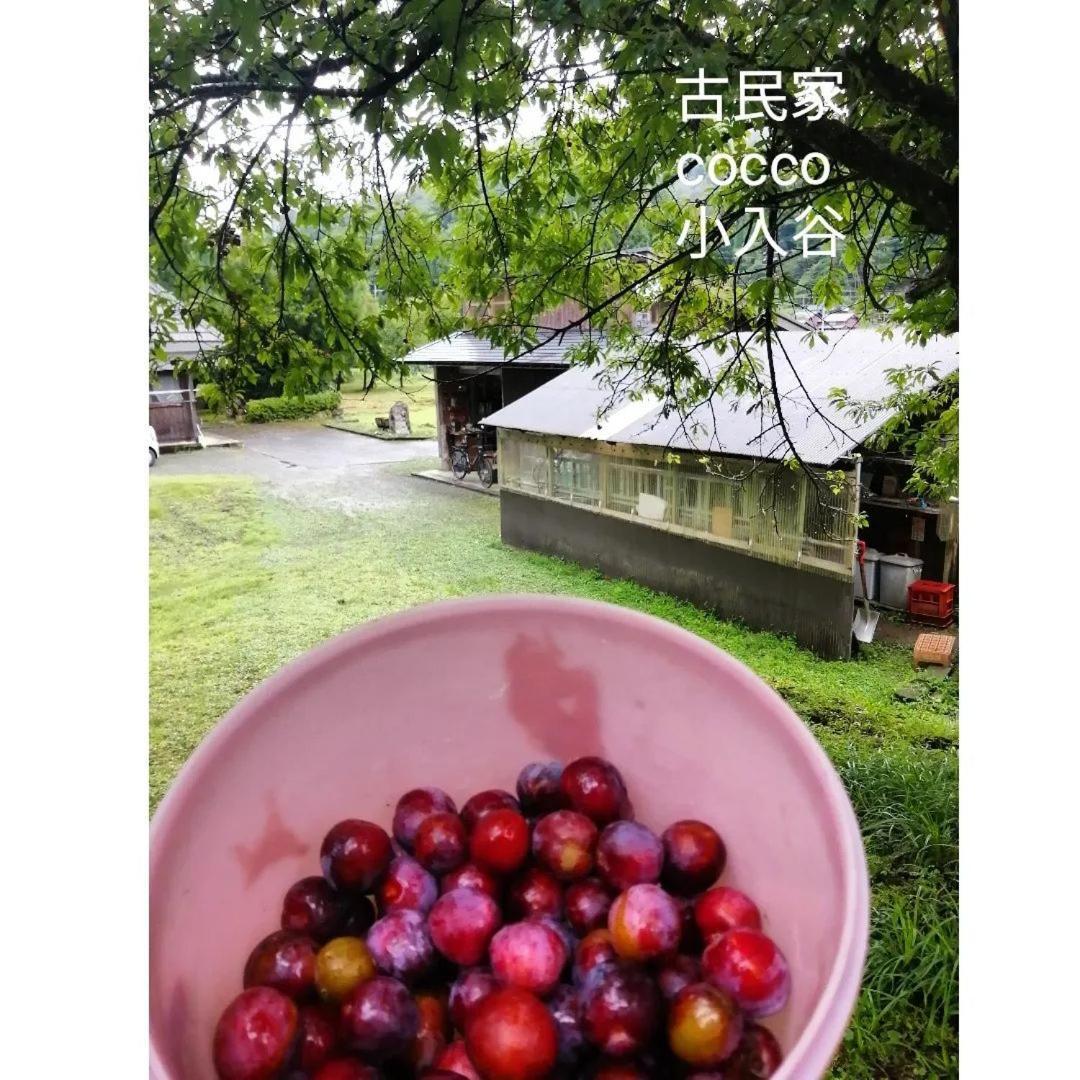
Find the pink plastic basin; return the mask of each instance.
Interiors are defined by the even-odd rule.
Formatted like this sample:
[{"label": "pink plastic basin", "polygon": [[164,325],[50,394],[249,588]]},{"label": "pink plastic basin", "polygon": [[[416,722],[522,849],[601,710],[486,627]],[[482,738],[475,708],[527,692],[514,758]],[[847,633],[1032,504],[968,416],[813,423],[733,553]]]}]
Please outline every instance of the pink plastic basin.
[{"label": "pink plastic basin", "polygon": [[868,936],[868,881],[858,824],[837,774],[807,728],[769,687],[726,653],[663,621],[604,604],[530,595],[437,603],[366,624],[303,655],[255,689],[222,720],[184,767],[155,816],[151,832],[151,1075],[158,1080],[212,1080],[211,1037],[219,1013],[239,989],[243,964],[254,942],[278,927],[282,894],[299,877],[319,872],[318,847],[328,826],[349,815],[389,825],[397,796],[415,785],[441,785],[461,803],[473,792],[496,786],[512,789],[519,768],[528,761],[600,753],[617,763],[627,780],[638,818],[658,831],[677,818],[700,817],[717,826],[728,846],[729,862],[723,880],[754,895],[793,972],[793,992],[786,1009],[768,1022],[787,1054],[779,1080],[813,1080],[824,1075],[842,1037],[858,993]]}]

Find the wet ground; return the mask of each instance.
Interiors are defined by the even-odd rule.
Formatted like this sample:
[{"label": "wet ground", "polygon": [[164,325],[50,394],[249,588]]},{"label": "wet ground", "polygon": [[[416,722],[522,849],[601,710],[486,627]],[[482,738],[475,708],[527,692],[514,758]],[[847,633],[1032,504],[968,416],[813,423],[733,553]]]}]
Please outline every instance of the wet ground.
[{"label": "wet ground", "polygon": [[396,443],[335,430],[311,423],[264,425],[203,425],[209,434],[240,439],[243,445],[162,454],[154,470],[156,475],[229,474],[251,476],[268,482],[282,496],[300,504],[339,509],[348,513],[401,505],[416,495],[416,486],[431,483],[410,477],[410,469],[436,465],[437,447],[435,440]]}]

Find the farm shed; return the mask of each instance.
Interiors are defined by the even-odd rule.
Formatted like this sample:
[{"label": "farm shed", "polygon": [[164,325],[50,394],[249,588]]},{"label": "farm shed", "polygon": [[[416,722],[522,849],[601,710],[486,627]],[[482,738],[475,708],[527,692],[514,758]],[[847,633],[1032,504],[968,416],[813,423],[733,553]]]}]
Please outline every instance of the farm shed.
[{"label": "farm shed", "polygon": [[[888,420],[888,412],[856,424],[829,404],[829,390],[842,386],[857,400],[878,400],[888,392],[888,369],[935,364],[939,377],[958,367],[958,336],[933,340],[924,347],[883,340],[875,330],[851,330],[810,346],[803,331],[780,331],[776,383],[790,437],[814,478],[784,462],[785,444],[772,414],[752,409],[730,396],[681,414],[665,412],[654,396],[634,401],[635,383],[614,369],[573,368],[484,419],[497,430],[502,536],[511,545],[558,555],[678,595],[749,625],[794,635],[803,644],[826,657],[850,656],[853,591],[853,523],[861,507],[860,475],[865,442]],[[714,349],[702,349],[698,360],[706,376],[718,372],[727,359]],[[836,470],[845,476],[836,492],[824,474]]]},{"label": "farm shed", "polygon": [[460,434],[475,428],[490,414],[524,396],[569,368],[568,352],[583,341],[581,330],[551,331],[541,330],[541,347],[519,359],[508,361],[501,348],[468,331],[458,332],[415,349],[404,358],[409,365],[430,365],[436,374],[436,420],[439,454],[448,469],[452,441]]},{"label": "farm shed", "polygon": [[[196,358],[203,353],[219,347],[223,342],[222,334],[203,321],[192,327],[185,323],[178,306],[175,313],[175,326],[165,343],[165,359],[152,366],[149,388],[149,421],[162,448],[194,447],[199,445],[199,430],[194,383],[189,373],[182,370],[182,361]],[[162,294],[160,287],[150,286],[155,292]]]}]

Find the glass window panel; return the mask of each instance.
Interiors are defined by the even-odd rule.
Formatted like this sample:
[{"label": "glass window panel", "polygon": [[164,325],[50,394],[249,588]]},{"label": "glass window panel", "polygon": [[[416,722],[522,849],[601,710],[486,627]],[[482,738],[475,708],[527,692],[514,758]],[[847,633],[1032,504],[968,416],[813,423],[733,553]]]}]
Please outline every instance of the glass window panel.
[{"label": "glass window panel", "polygon": [[572,503],[598,506],[600,501],[599,464],[596,454],[560,449],[554,452],[552,463],[554,486],[553,493],[555,498]]},{"label": "glass window panel", "polygon": [[510,488],[635,518],[643,525],[670,526],[724,543],[745,545],[752,554],[793,564],[808,559],[846,571],[850,568],[856,498],[851,481],[838,495],[786,465],[748,465],[746,461],[721,459],[669,461],[644,455],[628,457],[601,450],[581,450],[558,439],[499,433],[500,481]]}]

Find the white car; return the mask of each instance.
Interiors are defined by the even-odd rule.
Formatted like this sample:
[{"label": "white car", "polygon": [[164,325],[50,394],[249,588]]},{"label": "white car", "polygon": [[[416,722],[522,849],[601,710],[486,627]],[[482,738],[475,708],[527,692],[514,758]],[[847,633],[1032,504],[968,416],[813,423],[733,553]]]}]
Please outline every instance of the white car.
[{"label": "white car", "polygon": [[156,433],[152,425],[148,425],[149,433],[149,467],[153,467],[159,456],[160,451]]}]

